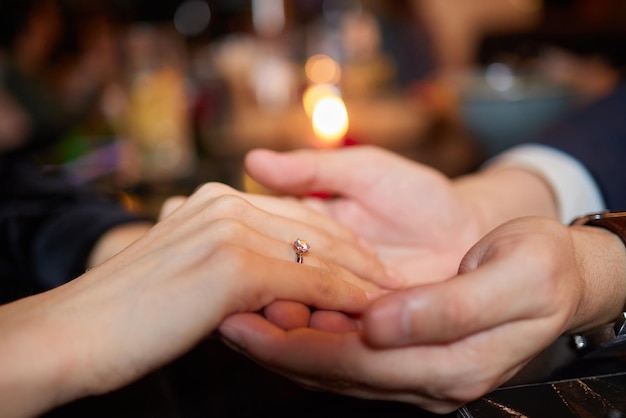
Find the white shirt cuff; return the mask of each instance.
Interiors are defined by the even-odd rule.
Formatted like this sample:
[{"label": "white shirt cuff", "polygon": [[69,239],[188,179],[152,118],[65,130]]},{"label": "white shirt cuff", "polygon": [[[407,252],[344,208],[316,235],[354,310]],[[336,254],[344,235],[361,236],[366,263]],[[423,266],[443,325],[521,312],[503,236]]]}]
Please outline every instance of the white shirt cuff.
[{"label": "white shirt cuff", "polygon": [[576,218],[585,214],[600,212],[606,209],[604,201],[597,185],[588,171],[578,160],[563,152],[547,146],[532,144],[526,144],[514,147],[489,160],[486,164],[493,164],[513,166],[533,171],[544,178],[554,191],[559,209],[559,218],[562,223],[568,224]]}]

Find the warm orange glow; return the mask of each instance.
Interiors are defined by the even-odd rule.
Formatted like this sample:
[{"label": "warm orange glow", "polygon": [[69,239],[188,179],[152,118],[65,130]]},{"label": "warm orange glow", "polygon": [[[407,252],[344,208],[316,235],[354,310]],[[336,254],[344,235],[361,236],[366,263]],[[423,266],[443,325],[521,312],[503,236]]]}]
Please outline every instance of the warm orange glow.
[{"label": "warm orange glow", "polygon": [[313,129],[317,137],[321,140],[328,143],[335,142],[343,138],[347,131],[349,123],[347,111],[344,103],[342,99],[338,97],[326,97],[319,100],[315,106],[313,111],[312,118]]},{"label": "warm orange glow", "polygon": [[518,9],[523,12],[534,13],[541,11],[543,8],[543,2],[540,0],[509,0],[512,5]]},{"label": "warm orange glow", "polygon": [[338,97],[340,93],[338,88],[334,86],[326,84],[319,84],[310,86],[306,89],[303,95],[303,104],[306,114],[311,118],[313,113],[314,108],[319,101],[324,98],[331,97]]},{"label": "warm orange glow", "polygon": [[341,69],[338,63],[329,56],[322,54],[318,54],[310,57],[305,64],[305,72],[308,79],[315,84],[336,84],[340,81],[341,75]]}]

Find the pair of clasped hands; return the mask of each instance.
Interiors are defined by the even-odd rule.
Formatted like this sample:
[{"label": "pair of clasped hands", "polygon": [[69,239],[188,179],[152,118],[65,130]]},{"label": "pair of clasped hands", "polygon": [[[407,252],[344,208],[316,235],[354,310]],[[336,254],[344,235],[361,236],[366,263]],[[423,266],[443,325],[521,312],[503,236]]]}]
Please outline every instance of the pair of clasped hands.
[{"label": "pair of clasped hands", "polygon": [[[312,245],[303,265],[332,262],[375,284],[377,289],[365,288],[371,302],[362,310],[344,313],[326,309],[309,310],[304,304],[278,300],[265,308],[263,314],[241,313],[228,317],[218,329],[229,345],[304,386],[362,398],[407,402],[437,413],[447,413],[501,385],[562,334],[591,328],[615,318],[625,300],[623,272],[626,261],[622,244],[616,236],[598,228],[565,226],[556,220],[557,206],[551,190],[538,175],[517,168],[495,167],[452,181],[437,171],[380,149],[365,146],[329,151],[302,150],[283,154],[255,149],[246,159],[247,172],[262,184],[284,195],[306,196],[319,191],[332,194],[332,199],[302,198],[288,204],[264,197],[248,196],[256,206],[306,224],[320,226],[321,234],[312,230],[297,232]],[[327,217],[322,222],[299,205],[311,208]],[[336,243],[347,238],[358,243],[357,247]]]},{"label": "pair of clasped hands", "polygon": [[[159,222],[125,248],[63,286],[0,307],[0,332],[6,337],[0,345],[0,411],[3,416],[31,416],[73,399],[117,389],[180,356],[216,329],[229,346],[305,386],[361,398],[402,401],[438,413],[447,413],[501,385],[562,334],[587,329],[616,318],[626,297],[626,254],[620,240],[608,231],[592,227],[567,227],[556,220],[556,204],[549,186],[537,175],[520,169],[495,166],[453,181],[432,169],[375,147],[357,146],[334,150],[302,150],[281,154],[258,149],[246,156],[246,169],[254,179],[286,197],[245,194],[221,184],[205,184],[189,197],[173,197],[164,204]],[[292,242],[304,238],[311,246],[298,264]],[[307,197],[316,192],[331,193],[332,199]]]}]

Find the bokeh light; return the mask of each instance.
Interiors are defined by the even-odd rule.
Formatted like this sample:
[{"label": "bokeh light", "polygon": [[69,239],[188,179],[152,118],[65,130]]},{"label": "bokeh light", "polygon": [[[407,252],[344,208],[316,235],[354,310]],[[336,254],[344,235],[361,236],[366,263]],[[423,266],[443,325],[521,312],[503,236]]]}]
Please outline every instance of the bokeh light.
[{"label": "bokeh light", "polygon": [[323,16],[328,23],[332,25],[338,25],[346,14],[354,14],[358,15],[363,10],[363,6],[360,0],[324,0],[322,4],[322,12]]},{"label": "bokeh light", "polygon": [[342,139],[348,130],[349,122],[347,110],[343,101],[340,97],[326,97],[319,100],[316,104],[313,111],[312,118],[313,129],[316,136],[325,143],[333,143]]},{"label": "bokeh light", "polygon": [[209,5],[205,1],[197,0],[189,0],[180,4],[175,13],[174,18],[174,25],[178,32],[185,36],[196,36],[202,33],[208,28],[211,18],[211,13]]},{"label": "bokeh light", "polygon": [[305,64],[305,73],[309,81],[316,84],[335,84],[339,83],[341,76],[341,69],[339,64],[329,56],[324,54],[317,54],[310,57]]}]

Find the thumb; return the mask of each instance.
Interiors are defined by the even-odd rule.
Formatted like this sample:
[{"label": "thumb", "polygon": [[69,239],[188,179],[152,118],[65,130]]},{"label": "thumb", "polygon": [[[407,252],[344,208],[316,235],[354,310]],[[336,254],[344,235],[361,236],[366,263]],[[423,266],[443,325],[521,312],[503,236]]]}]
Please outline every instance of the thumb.
[{"label": "thumb", "polygon": [[381,160],[380,156],[387,152],[366,146],[357,146],[331,150],[299,150],[281,153],[263,149],[253,150],[246,155],[245,162],[245,167],[249,175],[256,181],[264,186],[281,193],[296,195],[302,195],[316,193],[340,194],[346,196],[361,195],[364,189],[380,178],[380,174],[385,171],[385,164],[379,164]]}]

